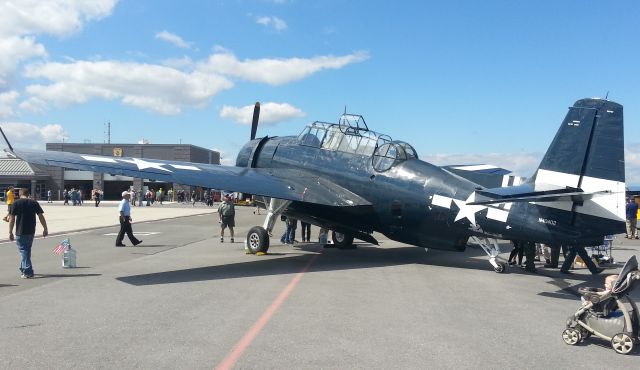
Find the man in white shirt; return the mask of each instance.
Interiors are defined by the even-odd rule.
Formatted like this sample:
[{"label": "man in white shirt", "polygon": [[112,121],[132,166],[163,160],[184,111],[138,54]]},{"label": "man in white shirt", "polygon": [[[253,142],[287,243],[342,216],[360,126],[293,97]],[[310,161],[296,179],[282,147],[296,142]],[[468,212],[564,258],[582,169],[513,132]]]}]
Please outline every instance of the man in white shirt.
[{"label": "man in white shirt", "polygon": [[119,218],[120,222],[120,230],[116,239],[115,247],[122,247],[127,246],[122,243],[125,232],[134,247],[142,242],[142,240],[138,240],[133,234],[131,224],[131,208],[129,200],[130,200],[130,193],[127,191],[122,191],[122,200],[120,203],[118,208],[120,216]]}]

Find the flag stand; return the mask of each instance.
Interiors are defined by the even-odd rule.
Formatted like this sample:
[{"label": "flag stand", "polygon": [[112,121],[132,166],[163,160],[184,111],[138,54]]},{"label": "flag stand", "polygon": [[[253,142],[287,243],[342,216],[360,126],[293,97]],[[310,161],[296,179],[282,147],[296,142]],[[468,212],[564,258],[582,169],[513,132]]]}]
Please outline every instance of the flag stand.
[{"label": "flag stand", "polygon": [[76,251],[71,248],[70,239],[64,239],[59,245],[54,248],[53,253],[58,255],[62,255],[62,268],[76,268]]}]

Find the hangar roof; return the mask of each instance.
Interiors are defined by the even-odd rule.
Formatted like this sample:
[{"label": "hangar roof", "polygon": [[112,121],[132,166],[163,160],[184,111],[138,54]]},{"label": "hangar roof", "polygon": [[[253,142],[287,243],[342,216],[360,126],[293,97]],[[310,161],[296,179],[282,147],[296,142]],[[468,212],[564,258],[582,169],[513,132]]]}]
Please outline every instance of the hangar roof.
[{"label": "hangar roof", "polygon": [[10,176],[14,177],[31,176],[47,176],[48,174],[44,171],[30,164],[25,161],[19,159],[9,158],[0,158],[0,176]]}]

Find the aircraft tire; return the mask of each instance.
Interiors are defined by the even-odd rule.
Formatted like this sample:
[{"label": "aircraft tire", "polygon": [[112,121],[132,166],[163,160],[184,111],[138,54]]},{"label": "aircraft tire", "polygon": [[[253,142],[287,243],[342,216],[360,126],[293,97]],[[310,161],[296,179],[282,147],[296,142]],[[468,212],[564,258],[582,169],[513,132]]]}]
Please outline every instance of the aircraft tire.
[{"label": "aircraft tire", "polygon": [[353,242],[354,238],[353,235],[340,233],[335,231],[332,231],[332,239],[335,246],[340,249],[344,249],[353,248]]},{"label": "aircraft tire", "polygon": [[256,226],[251,228],[247,234],[246,241],[246,246],[250,253],[255,254],[261,252],[266,253],[269,247],[269,236],[267,232],[264,228],[259,226]]},{"label": "aircraft tire", "polygon": [[494,271],[498,273],[504,273],[506,270],[506,265],[503,263],[498,263],[498,267],[494,267]]}]

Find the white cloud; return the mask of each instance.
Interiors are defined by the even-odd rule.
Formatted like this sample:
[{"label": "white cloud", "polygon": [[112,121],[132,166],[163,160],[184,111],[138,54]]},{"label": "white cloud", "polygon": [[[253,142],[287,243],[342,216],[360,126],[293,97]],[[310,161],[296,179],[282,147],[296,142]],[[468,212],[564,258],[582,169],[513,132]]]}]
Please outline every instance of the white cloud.
[{"label": "white cloud", "polygon": [[625,167],[626,183],[634,185],[640,185],[640,143],[633,143],[625,146]]},{"label": "white cloud", "polygon": [[0,12],[3,16],[3,20],[0,24],[0,35],[6,36],[11,35],[48,34],[59,36],[67,36],[80,30],[84,22],[100,19],[110,15],[118,0],[95,0],[89,1],[49,0],[45,1],[37,0],[22,0],[20,1],[1,1],[0,6]]},{"label": "white cloud", "polygon": [[9,92],[0,93],[0,118],[5,118],[10,117],[14,115],[14,106],[19,95],[18,91],[7,91]]},{"label": "white cloud", "polygon": [[[369,56],[365,53],[355,53],[343,56],[322,56],[309,59],[298,58],[284,59],[265,59],[238,61],[234,55],[224,49],[216,48],[222,52],[212,54],[205,62],[196,63],[187,58],[164,61],[165,65],[134,63],[115,61],[72,61],[68,63],[34,63],[25,68],[26,78],[49,80],[49,84],[41,83],[28,85],[25,90],[28,98],[18,106],[23,109],[39,112],[46,110],[50,105],[63,106],[71,104],[82,104],[93,98],[109,100],[118,100],[125,104],[142,108],[165,114],[179,114],[184,106],[203,107],[217,94],[234,86],[233,77],[256,82],[277,85],[301,79],[324,69],[336,69],[365,60]],[[290,111],[282,117],[296,113]]]},{"label": "white cloud", "polygon": [[325,69],[339,69],[350,64],[362,62],[370,57],[367,52],[357,52],[342,56],[320,56],[307,59],[303,58],[275,59],[259,59],[239,61],[232,53],[224,52],[211,55],[205,63],[200,63],[198,67],[201,71],[218,73],[254,82],[265,83],[271,85],[280,85],[299,80]]},{"label": "white cloud", "polygon": [[167,31],[163,31],[158,33],[155,35],[156,38],[170,43],[177,47],[185,49],[189,49],[191,47],[191,43],[187,42],[184,40],[179,36],[174,34]]},{"label": "white cloud", "polygon": [[220,164],[223,165],[230,166],[234,166],[236,162],[237,152],[232,154],[226,154],[228,153],[224,150],[214,147],[215,148],[211,148],[211,150],[218,152],[220,156]]},{"label": "white cloud", "polygon": [[16,82],[11,80],[16,78],[16,69],[19,64],[34,57],[43,57],[47,55],[44,46],[35,42],[35,38],[31,37],[19,37],[13,36],[4,38],[0,34],[0,88],[8,86]]},{"label": "white cloud", "polygon": [[80,61],[72,63],[46,63],[30,65],[26,69],[26,76],[30,78],[44,78],[53,82],[47,85],[37,84],[27,86],[26,90],[30,97],[20,105],[21,108],[37,111],[45,109],[52,104],[58,106],[83,103],[93,98],[100,98],[108,100],[119,100],[125,104],[158,112],[162,114],[179,114],[184,106],[201,107],[207,104],[211,98],[220,92],[233,86],[233,82],[222,76],[212,73],[207,74],[196,71],[188,73],[164,66],[138,63],[127,63],[116,61]]},{"label": "white cloud", "polygon": [[50,142],[60,142],[66,135],[63,127],[58,124],[48,124],[44,126],[38,126],[30,123],[10,122],[2,125],[2,128],[9,141],[14,148],[21,148],[44,149],[45,143]]},{"label": "white cloud", "polygon": [[283,20],[280,18],[273,16],[262,16],[256,18],[256,23],[262,25],[266,27],[271,27],[278,31],[283,31],[288,28],[287,27],[287,23]]},{"label": "white cloud", "polygon": [[163,65],[171,68],[183,70],[189,68],[191,68],[194,64],[193,60],[189,57],[185,56],[181,58],[175,58],[163,60],[161,63]]},{"label": "white cloud", "polygon": [[43,57],[47,55],[45,47],[41,44],[36,42],[35,35],[42,34],[48,34],[60,37],[64,37],[80,30],[85,22],[102,18],[111,14],[117,0],[70,1],[66,0],[23,0],[19,1],[0,1],[0,13],[2,17],[0,24],[0,88],[13,83],[8,79],[14,75],[19,64],[34,57]]},{"label": "white cloud", "polygon": [[[306,114],[301,110],[287,103],[278,103],[268,102],[260,105],[260,116],[259,120],[260,124],[269,125],[275,125],[281,122],[294,118],[302,117]],[[241,107],[226,106],[225,104],[220,111],[219,115],[221,118],[230,119],[242,124],[251,124],[253,116],[254,105],[249,105]]]}]

